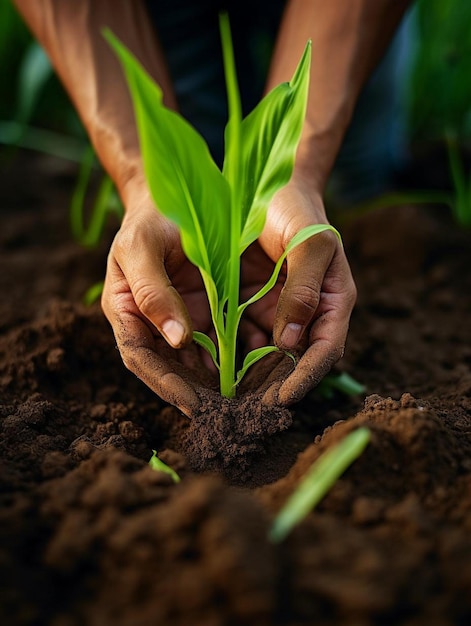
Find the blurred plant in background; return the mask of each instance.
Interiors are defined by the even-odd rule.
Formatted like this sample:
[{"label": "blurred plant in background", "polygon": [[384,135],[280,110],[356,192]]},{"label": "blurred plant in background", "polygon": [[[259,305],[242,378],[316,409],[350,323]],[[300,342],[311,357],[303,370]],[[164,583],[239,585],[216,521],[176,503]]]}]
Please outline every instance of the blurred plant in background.
[{"label": "blurred plant in background", "polygon": [[2,78],[0,82],[0,142],[5,145],[30,148],[79,163],[88,144],[84,130],[60,83],[56,77],[46,55],[40,45],[34,40],[13,6],[11,0],[0,0],[0,71]]},{"label": "blurred plant in background", "polygon": [[444,203],[449,206],[456,222],[463,227],[471,227],[471,174],[470,157],[471,121],[471,3],[466,0],[417,0],[417,45],[408,100],[410,141],[439,141],[445,144],[452,192]]},{"label": "blurred plant in background", "polygon": [[[0,143],[4,148],[1,156],[3,164],[16,158],[18,148],[30,149],[78,164],[77,181],[70,203],[70,220],[72,236],[82,245],[94,248],[99,242],[108,214],[114,213],[121,217],[122,208],[111,180],[101,169],[96,159],[84,129],[68,97],[57,78],[45,52],[30,34],[10,0],[0,0],[0,73],[2,77],[0,84]],[[95,185],[90,185],[93,170],[98,181]]]},{"label": "blurred plant in background", "polygon": [[416,10],[416,20],[417,40],[410,88],[408,98],[409,120],[411,140],[421,140],[444,139],[446,135],[454,135],[462,144],[471,138],[471,3],[467,0],[418,0]]}]

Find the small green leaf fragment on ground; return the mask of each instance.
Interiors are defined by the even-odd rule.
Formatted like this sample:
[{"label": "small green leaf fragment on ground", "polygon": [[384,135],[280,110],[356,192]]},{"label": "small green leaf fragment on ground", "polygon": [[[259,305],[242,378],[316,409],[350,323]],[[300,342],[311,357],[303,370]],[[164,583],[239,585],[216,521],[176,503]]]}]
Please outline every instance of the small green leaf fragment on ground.
[{"label": "small green leaf fragment on ground", "polygon": [[153,454],[149,462],[149,465],[153,470],[162,472],[170,475],[175,483],[179,483],[181,479],[179,475],[170,467],[160,460],[157,455],[156,450],[153,450]]},{"label": "small green leaf fragment on ground", "polygon": [[88,288],[83,297],[83,302],[86,306],[90,306],[96,302],[100,298],[102,294],[104,285],[104,281],[99,281]]},{"label": "small green leaf fragment on ground", "polygon": [[356,380],[346,372],[343,372],[339,374],[327,374],[315,389],[316,393],[327,399],[331,399],[334,395],[334,390],[338,391],[347,396],[353,396],[365,393],[366,387]]},{"label": "small green leaf fragment on ground", "polygon": [[310,468],[295,491],[287,501],[276,517],[269,531],[269,540],[275,543],[281,542],[297,524],[303,520],[306,516],[322,499],[339,478],[346,470],[363,452],[370,440],[371,436],[370,430],[365,427],[360,427],[349,434],[338,444],[326,451]]}]

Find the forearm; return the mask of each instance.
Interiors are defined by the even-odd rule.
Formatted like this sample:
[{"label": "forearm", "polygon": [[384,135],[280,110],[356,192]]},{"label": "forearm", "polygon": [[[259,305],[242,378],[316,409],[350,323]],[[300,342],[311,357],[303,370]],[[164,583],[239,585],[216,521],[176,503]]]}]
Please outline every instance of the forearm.
[{"label": "forearm", "polygon": [[166,105],[175,108],[175,99],[164,61],[147,14],[144,1],[138,0],[15,0],[15,4],[35,36],[47,52],[53,65],[83,122],[92,143],[103,165],[113,179],[122,195],[126,195],[126,191],[129,181],[142,178],[142,168],[139,146],[132,105],[122,69],[101,33],[103,27],[108,26],[113,32],[136,56],[163,89]]},{"label": "forearm", "polygon": [[357,98],[364,83],[384,52],[410,0],[290,0],[286,8],[276,45],[267,84],[267,89],[291,78],[308,38],[312,40],[312,60],[308,106],[304,128],[297,154],[295,170],[300,175],[308,176],[316,189],[322,191],[332,168],[346,130],[351,119]]}]

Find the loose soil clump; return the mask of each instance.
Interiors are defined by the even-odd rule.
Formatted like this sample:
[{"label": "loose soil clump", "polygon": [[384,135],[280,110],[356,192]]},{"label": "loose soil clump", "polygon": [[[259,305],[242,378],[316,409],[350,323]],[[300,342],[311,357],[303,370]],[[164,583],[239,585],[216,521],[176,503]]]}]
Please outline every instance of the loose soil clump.
[{"label": "loose soil clump", "polygon": [[[18,626],[216,626],[223,625],[428,626],[471,624],[471,313],[470,233],[459,231],[444,209],[405,207],[379,211],[340,225],[359,292],[345,356],[340,366],[367,386],[364,397],[322,399],[314,391],[291,410],[263,409],[246,394],[237,404],[210,398],[193,422],[165,404],[124,368],[109,326],[97,304],[86,308],[80,301],[87,287],[103,277],[107,250],[117,224],[111,224],[99,249],[88,251],[71,242],[66,213],[75,172],[49,159],[21,155],[1,176],[2,193],[0,339],[0,623]],[[321,503],[282,544],[275,546],[266,539],[271,520],[308,468],[323,451],[361,424],[371,429],[372,443]],[[183,478],[179,485],[147,465],[153,450]]]}]

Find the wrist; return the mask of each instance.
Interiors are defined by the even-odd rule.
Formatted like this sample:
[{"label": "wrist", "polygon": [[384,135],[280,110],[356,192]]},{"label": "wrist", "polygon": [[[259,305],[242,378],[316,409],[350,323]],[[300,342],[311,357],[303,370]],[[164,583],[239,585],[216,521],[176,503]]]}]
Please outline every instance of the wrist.
[{"label": "wrist", "polygon": [[297,151],[293,174],[310,186],[312,193],[317,193],[321,196],[323,196],[329,177],[342,142],[347,122],[323,128],[314,128],[306,121]]},{"label": "wrist", "polygon": [[141,164],[135,164],[127,167],[125,172],[116,180],[116,186],[124,206],[126,214],[131,213],[140,206],[153,204],[150,193]]},{"label": "wrist", "polygon": [[134,174],[118,187],[125,209],[125,214],[123,220],[123,226],[131,229],[151,226],[154,231],[165,235],[169,240],[178,235],[178,230],[175,224],[162,215],[158,210],[152,198],[142,169],[137,169]]}]

